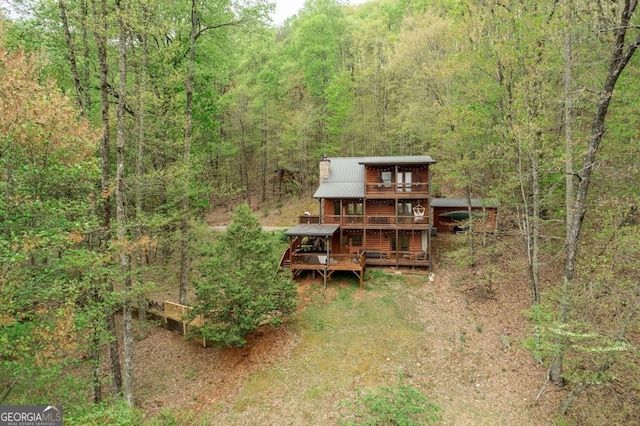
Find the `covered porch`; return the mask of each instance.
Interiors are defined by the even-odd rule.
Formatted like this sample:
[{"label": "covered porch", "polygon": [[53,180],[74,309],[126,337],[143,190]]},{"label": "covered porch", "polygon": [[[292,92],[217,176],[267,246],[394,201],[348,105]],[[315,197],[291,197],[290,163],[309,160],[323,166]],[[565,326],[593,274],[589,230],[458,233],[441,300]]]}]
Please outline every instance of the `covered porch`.
[{"label": "covered porch", "polygon": [[340,254],[340,242],[337,236],[339,225],[335,224],[298,224],[284,233],[289,239],[289,247],[282,257],[280,266],[289,268],[295,278],[304,271],[318,272],[323,278],[325,288],[326,283],[336,271],[345,271],[354,273],[359,279],[361,289],[363,285],[366,258],[364,252],[352,254]]}]

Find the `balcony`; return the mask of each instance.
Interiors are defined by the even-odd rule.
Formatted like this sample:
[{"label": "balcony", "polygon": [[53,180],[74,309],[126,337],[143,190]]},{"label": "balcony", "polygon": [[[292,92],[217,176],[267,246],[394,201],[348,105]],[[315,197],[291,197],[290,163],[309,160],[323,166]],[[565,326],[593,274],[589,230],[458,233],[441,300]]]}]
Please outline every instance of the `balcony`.
[{"label": "balcony", "polygon": [[429,190],[428,184],[424,183],[394,183],[388,182],[382,183],[378,182],[374,183],[369,181],[366,185],[366,197],[371,199],[398,198],[427,198]]},{"label": "balcony", "polygon": [[401,229],[405,228],[414,229],[429,229],[429,219],[425,216],[417,216],[409,215],[405,216],[391,215],[372,215],[368,216],[356,215],[327,215],[324,219],[324,223],[329,224],[338,224],[347,228],[378,228]]},{"label": "balcony", "polygon": [[412,250],[390,251],[378,250],[366,250],[365,254],[367,266],[401,266],[424,267],[429,267],[429,256],[427,251],[419,250],[420,251]]},{"label": "balcony", "polygon": [[310,271],[315,275],[317,273],[329,280],[333,273],[339,271],[350,271],[360,278],[360,283],[362,288],[365,266],[371,266],[419,267],[424,268],[429,267],[429,255],[427,251],[404,250],[398,251],[366,250],[361,250],[357,253],[345,254],[338,254],[322,252],[305,252],[300,250],[292,251],[288,249],[283,256],[280,266],[290,268],[295,277],[306,271]]},{"label": "balcony", "polygon": [[299,224],[319,224],[320,222],[320,217],[317,215],[300,215],[299,218]]}]

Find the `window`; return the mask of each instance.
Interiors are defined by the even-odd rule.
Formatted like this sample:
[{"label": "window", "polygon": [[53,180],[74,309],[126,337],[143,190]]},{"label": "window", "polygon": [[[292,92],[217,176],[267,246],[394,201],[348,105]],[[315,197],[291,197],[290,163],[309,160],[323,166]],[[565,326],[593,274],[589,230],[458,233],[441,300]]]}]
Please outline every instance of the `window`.
[{"label": "window", "polygon": [[341,214],[340,202],[338,201],[334,201],[333,206],[333,212],[334,216],[340,216]]},{"label": "window", "polygon": [[390,187],[391,185],[392,177],[392,173],[389,171],[384,171],[382,172],[381,173],[381,180],[385,187]]},{"label": "window", "polygon": [[361,202],[348,202],[346,206],[346,214],[349,215],[363,215],[363,203]]},{"label": "window", "polygon": [[406,192],[411,192],[412,174],[412,172],[398,172],[397,177],[397,187],[399,192],[405,191]]},{"label": "window", "polygon": [[401,235],[399,236],[401,249],[403,251],[408,251],[409,249],[409,235]]},{"label": "window", "polygon": [[346,206],[345,208],[347,220],[348,223],[363,223],[364,205],[361,201],[356,202],[352,201],[350,202],[346,202]]},{"label": "window", "polygon": [[397,203],[397,214],[400,216],[408,216],[413,215],[412,204],[411,202],[402,202],[402,201]]},{"label": "window", "polygon": [[[400,246],[400,251],[408,251],[409,249],[409,235],[404,234],[400,234],[398,237],[398,241]],[[397,244],[396,239],[392,237],[390,240],[391,244],[391,250],[396,252],[397,248]]]},{"label": "window", "polygon": [[350,238],[350,246],[355,247],[362,247],[362,244],[363,238],[362,234],[355,234],[357,235],[352,235]]}]

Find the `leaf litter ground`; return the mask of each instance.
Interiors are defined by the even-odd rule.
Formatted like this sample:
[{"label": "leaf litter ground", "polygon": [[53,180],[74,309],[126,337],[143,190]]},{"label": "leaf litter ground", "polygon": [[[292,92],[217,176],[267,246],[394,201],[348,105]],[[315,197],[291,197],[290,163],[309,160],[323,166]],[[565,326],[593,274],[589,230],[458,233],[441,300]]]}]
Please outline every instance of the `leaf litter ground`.
[{"label": "leaf litter ground", "polygon": [[360,389],[373,389],[395,383],[401,374],[405,382],[420,390],[432,401],[444,409],[445,425],[553,425],[554,411],[564,394],[549,385],[539,398],[547,370],[535,363],[529,352],[521,348],[521,341],[532,333],[523,315],[528,303],[526,278],[494,286],[490,297],[479,297],[467,275],[450,268],[437,269],[434,281],[407,271],[369,271],[376,278],[365,282],[366,290],[360,291],[356,281],[346,276],[330,280],[324,297],[321,279],[307,276],[299,284],[299,311],[288,326],[277,328],[264,327],[250,337],[246,347],[225,349],[204,348],[196,341],[185,341],[181,335],[159,328],[151,328],[147,338],[136,343],[135,375],[137,404],[144,410],[147,419],[178,418],[185,424],[278,425],[339,424],[353,419],[346,407]]}]

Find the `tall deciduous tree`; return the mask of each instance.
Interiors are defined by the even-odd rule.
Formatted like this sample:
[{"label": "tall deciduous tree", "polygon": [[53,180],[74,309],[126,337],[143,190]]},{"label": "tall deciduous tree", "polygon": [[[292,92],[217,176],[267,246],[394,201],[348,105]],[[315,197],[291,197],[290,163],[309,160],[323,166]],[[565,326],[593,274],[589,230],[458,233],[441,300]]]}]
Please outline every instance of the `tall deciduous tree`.
[{"label": "tall deciduous tree", "polygon": [[286,52],[289,59],[299,72],[305,95],[309,97],[299,112],[303,117],[297,130],[299,139],[305,141],[302,148],[307,157],[317,158],[319,153],[335,151],[328,130],[327,92],[334,78],[342,72],[347,55],[345,42],[346,22],[343,10],[335,0],[311,0],[306,2],[293,26],[293,32]]},{"label": "tall deciduous tree", "polygon": [[[554,26],[555,4],[521,0],[507,3],[491,2],[471,6],[470,32],[472,41],[471,52],[477,58],[473,66],[478,67],[477,74],[486,82],[494,87],[493,93],[489,92],[485,102],[493,107],[496,123],[500,123],[497,133],[503,140],[502,147],[493,153],[498,155],[491,160],[504,169],[499,186],[500,197],[505,205],[517,206],[517,220],[523,239],[527,261],[531,304],[540,302],[541,286],[540,281],[542,214],[546,192],[552,190],[552,186],[545,187],[542,182],[548,182],[556,167],[551,154],[550,139],[546,132],[553,124],[555,110],[550,106],[556,89],[552,71],[559,60],[555,50],[548,48],[549,39],[554,39]],[[519,178],[513,179],[514,174]]]},{"label": "tall deciduous tree", "polygon": [[[566,253],[563,276],[562,297],[558,308],[559,324],[568,324],[571,308],[571,296],[574,279],[582,228],[587,210],[587,200],[599,149],[605,134],[605,123],[615,88],[620,76],[640,46],[640,36],[637,23],[638,19],[636,9],[638,4],[636,0],[624,0],[616,3],[615,7],[605,11],[607,24],[612,25],[608,28],[613,32],[609,65],[593,116],[590,133],[586,146],[582,167],[577,173],[578,183],[574,205],[574,210],[571,223],[567,232],[566,245]],[[559,385],[563,384],[564,343],[561,339],[550,368],[550,376],[553,382]]]},{"label": "tall deciduous tree", "polygon": [[[95,24],[92,28],[96,42],[96,48],[99,67],[100,119],[102,130],[102,136],[100,144],[101,181],[102,233],[101,238],[104,248],[109,238],[112,212],[112,195],[110,165],[110,105],[108,80],[109,74],[107,42],[108,38],[109,16],[106,0],[91,0],[91,9]],[[120,363],[120,353],[118,339],[113,339],[109,344],[109,360],[113,386],[116,393],[120,393],[122,389],[122,375]],[[109,330],[115,337],[116,333],[115,313],[108,317]],[[108,285],[113,292],[113,285],[110,281]]]},{"label": "tall deciduous tree", "polygon": [[118,65],[119,77],[117,119],[116,162],[116,189],[117,234],[119,253],[119,259],[123,280],[124,297],[123,310],[124,373],[123,378],[123,396],[130,407],[134,406],[133,389],[133,346],[132,297],[131,262],[130,250],[128,242],[128,224],[125,197],[125,153],[127,146],[126,119],[127,85],[127,46],[128,32],[125,20],[128,13],[128,8],[122,0],[116,0],[118,31]]},{"label": "tall deciduous tree", "polygon": [[185,84],[185,91],[186,99],[183,166],[184,174],[183,179],[184,189],[184,193],[182,197],[181,242],[180,247],[180,269],[179,300],[181,304],[186,304],[188,280],[189,262],[188,240],[190,215],[189,210],[189,200],[191,157],[191,149],[193,129],[193,91],[195,68],[196,42],[198,36],[199,26],[199,13],[196,0],[191,0],[191,11],[190,15],[191,19],[190,32],[188,44],[188,51],[187,72]]},{"label": "tall deciduous tree", "polygon": [[86,99],[84,94],[85,88],[81,83],[80,75],[76,59],[76,47],[71,34],[67,12],[67,6],[65,0],[59,0],[58,5],[60,13],[60,17],[64,32],[69,54],[69,62],[72,73],[74,85],[76,93],[76,101],[81,112],[85,110],[84,104]]}]

